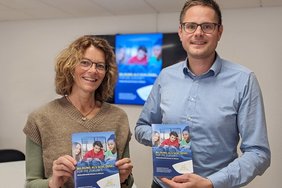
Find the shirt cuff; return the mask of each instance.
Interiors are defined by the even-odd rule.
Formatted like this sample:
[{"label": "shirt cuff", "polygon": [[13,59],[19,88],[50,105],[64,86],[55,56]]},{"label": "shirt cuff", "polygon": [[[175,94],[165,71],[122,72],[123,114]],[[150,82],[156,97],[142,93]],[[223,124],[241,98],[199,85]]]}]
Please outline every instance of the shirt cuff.
[{"label": "shirt cuff", "polygon": [[213,186],[213,188],[224,188],[229,187],[227,179],[228,179],[224,173],[219,171],[207,177],[207,179],[208,179],[212,182]]}]

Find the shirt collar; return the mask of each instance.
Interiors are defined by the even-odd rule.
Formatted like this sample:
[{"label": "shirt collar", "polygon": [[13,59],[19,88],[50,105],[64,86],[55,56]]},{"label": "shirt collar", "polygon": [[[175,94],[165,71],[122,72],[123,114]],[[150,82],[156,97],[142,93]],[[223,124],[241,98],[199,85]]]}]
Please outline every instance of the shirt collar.
[{"label": "shirt collar", "polygon": [[188,63],[188,58],[185,59],[183,63],[183,71],[184,75],[191,77],[192,79],[196,79],[205,78],[212,76],[217,76],[219,73],[221,69],[222,65],[222,60],[218,54],[216,52],[216,57],[214,62],[210,69],[205,73],[199,76],[197,76],[188,68],[187,63],[188,65],[187,61]]}]

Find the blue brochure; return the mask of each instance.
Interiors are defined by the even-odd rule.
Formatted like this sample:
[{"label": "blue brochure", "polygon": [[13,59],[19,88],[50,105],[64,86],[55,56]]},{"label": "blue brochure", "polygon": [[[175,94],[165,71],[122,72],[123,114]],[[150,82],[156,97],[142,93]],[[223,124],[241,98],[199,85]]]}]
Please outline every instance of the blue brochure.
[{"label": "blue brochure", "polygon": [[76,159],[77,163],[76,169],[74,175],[75,188],[120,188],[119,170],[115,165],[117,158],[117,152],[116,147],[115,136],[114,132],[84,132],[82,133],[74,133],[72,136],[72,156]]},{"label": "blue brochure", "polygon": [[193,173],[193,166],[191,146],[189,127],[187,124],[152,124],[152,144],[153,166],[153,176],[166,177],[170,178],[172,177],[186,173]]}]

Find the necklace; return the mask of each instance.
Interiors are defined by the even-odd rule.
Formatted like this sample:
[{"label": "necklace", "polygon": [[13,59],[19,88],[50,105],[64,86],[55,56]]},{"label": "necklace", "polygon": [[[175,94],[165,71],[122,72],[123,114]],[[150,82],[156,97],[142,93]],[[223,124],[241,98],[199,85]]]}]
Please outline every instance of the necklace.
[{"label": "necklace", "polygon": [[73,105],[71,106],[73,106],[79,111],[82,116],[81,118],[84,122],[85,121],[87,120],[87,116],[95,109],[96,105],[95,103],[92,108],[91,107],[90,111],[85,114],[82,113],[72,102],[68,96],[66,96],[66,98],[68,101],[69,102]]}]

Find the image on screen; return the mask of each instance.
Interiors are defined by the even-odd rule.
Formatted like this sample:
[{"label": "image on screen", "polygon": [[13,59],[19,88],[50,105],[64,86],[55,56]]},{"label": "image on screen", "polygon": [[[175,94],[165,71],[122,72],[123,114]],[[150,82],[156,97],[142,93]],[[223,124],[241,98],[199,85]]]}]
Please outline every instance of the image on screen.
[{"label": "image on screen", "polygon": [[122,34],[116,35],[115,43],[115,47],[116,61],[118,66],[119,74],[118,80],[116,85],[115,90],[114,100],[116,104],[144,104],[151,90],[153,84],[159,73],[162,68],[162,43],[163,33],[147,33],[145,34]]}]

